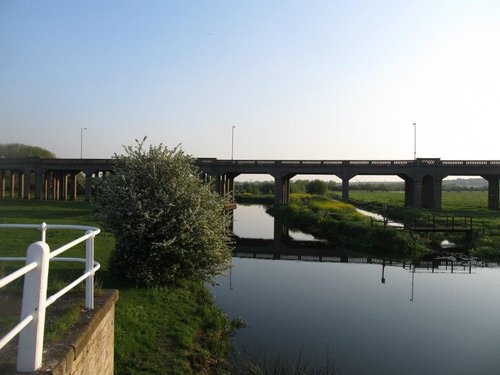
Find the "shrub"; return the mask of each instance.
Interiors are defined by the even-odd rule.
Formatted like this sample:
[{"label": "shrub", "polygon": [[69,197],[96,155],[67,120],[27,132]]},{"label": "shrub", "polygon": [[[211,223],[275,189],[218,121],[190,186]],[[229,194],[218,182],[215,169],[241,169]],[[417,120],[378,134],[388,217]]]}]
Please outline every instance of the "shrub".
[{"label": "shrub", "polygon": [[145,137],[142,142],[136,141],[136,147],[126,146],[124,155],[115,156],[114,172],[99,183],[95,206],[104,226],[115,234],[116,246],[110,258],[110,270],[113,275],[142,286],[156,286],[169,284],[181,278],[191,278],[206,281],[210,281],[230,265],[231,245],[229,225],[231,218],[224,213],[224,205],[228,202],[228,198],[220,196],[211,190],[211,186],[199,180],[199,172],[192,162],[192,158],[178,148],[170,150],[163,146],[144,148]]},{"label": "shrub", "polygon": [[326,194],[327,190],[327,185],[324,181],[318,180],[312,180],[306,187],[306,192],[310,194],[321,195],[322,195]]}]

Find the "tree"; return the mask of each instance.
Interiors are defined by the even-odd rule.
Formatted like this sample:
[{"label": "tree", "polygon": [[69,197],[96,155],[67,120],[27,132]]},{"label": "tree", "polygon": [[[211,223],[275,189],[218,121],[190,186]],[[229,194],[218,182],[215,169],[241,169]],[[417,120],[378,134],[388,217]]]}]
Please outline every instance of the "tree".
[{"label": "tree", "polygon": [[178,148],[170,150],[163,146],[144,148],[145,137],[141,142],[136,141],[136,147],[126,146],[124,155],[114,155],[115,163],[114,172],[99,184],[95,204],[98,214],[104,221],[104,226],[114,233],[116,238],[116,246],[110,257],[110,270],[117,277],[126,279],[140,286],[157,286],[169,284],[181,278],[192,278],[205,281],[212,281],[215,276],[227,269],[230,264],[232,245],[229,226],[231,217],[224,212],[224,205],[229,202],[228,197],[221,197],[212,190],[210,185],[199,180],[199,172],[193,163],[193,159]]},{"label": "tree", "polygon": [[326,194],[327,190],[327,185],[324,181],[318,180],[313,180],[307,185],[306,189],[307,193],[311,194],[322,195]]},{"label": "tree", "polygon": [[19,158],[30,157],[51,158],[55,158],[55,154],[43,148],[37,146],[33,146],[16,143],[10,143],[6,144],[0,144],[0,158]]}]

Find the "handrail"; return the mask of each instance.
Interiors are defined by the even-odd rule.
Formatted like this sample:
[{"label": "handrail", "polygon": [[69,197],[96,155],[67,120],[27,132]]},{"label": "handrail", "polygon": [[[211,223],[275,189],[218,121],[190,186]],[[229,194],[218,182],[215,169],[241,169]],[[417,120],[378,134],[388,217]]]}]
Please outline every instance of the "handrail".
[{"label": "handrail", "polygon": [[[25,261],[26,265],[8,275],[0,280],[0,289],[22,276],[25,276],[22,306],[21,321],[0,340],[0,350],[19,334],[19,341],[17,359],[17,372],[30,372],[35,371],[42,365],[43,338],[46,308],[81,282],[86,280],[85,305],[87,309],[94,309],[94,274],[100,268],[100,264],[94,260],[94,237],[100,233],[100,229],[92,226],[50,224],[43,223],[41,224],[0,224],[0,228],[27,229],[37,229],[41,231],[41,241],[33,243],[27,248],[27,257],[0,257],[0,261],[10,261],[14,262]],[[48,269],[51,261],[81,262],[86,264],[84,273],[79,277],[58,292],[47,298]],[[85,230],[85,234],[51,252],[46,240],[46,231],[49,229]],[[86,258],[65,258],[56,256],[83,242],[86,242]]]}]

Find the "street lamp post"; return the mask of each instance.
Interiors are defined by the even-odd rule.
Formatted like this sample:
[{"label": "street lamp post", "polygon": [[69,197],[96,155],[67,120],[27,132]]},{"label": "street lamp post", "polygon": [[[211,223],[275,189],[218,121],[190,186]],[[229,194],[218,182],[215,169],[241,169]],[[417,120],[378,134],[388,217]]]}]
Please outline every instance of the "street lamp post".
[{"label": "street lamp post", "polygon": [[413,123],[414,129],[414,160],[416,160],[416,123]]},{"label": "street lamp post", "polygon": [[231,160],[233,160],[234,146],[234,130],[236,126],[232,126],[232,133],[231,150]]},{"label": "street lamp post", "polygon": [[81,142],[80,153],[80,159],[84,158],[83,157],[83,130],[87,130],[87,128],[86,127],[82,127],[81,130],[81,140],[80,144]]}]

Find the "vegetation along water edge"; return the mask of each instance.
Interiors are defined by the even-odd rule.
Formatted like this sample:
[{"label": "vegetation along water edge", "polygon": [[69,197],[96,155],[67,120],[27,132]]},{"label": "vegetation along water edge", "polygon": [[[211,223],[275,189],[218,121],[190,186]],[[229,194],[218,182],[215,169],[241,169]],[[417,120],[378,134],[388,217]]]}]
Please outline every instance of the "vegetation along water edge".
[{"label": "vegetation along water edge", "polygon": [[396,258],[403,258],[429,252],[426,242],[418,236],[410,232],[399,230],[389,230],[381,226],[372,226],[370,219],[356,211],[355,207],[350,204],[330,199],[326,197],[302,193],[291,195],[291,202],[287,204],[277,204],[268,209],[269,213],[277,218],[284,224],[311,234],[318,238],[326,239],[333,245],[360,252],[381,256],[386,256]]}]

